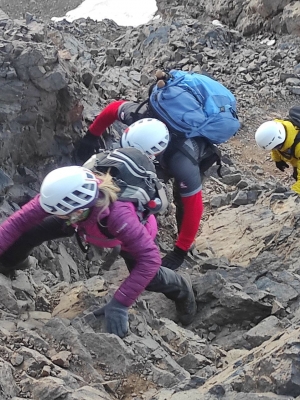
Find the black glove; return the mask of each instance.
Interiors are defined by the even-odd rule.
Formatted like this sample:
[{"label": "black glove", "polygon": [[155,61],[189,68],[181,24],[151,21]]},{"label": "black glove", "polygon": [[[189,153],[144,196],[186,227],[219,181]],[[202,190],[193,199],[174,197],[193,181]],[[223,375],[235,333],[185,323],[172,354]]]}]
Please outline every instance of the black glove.
[{"label": "black glove", "polygon": [[88,130],[85,136],[79,141],[76,153],[76,158],[80,160],[83,164],[86,161],[93,155],[99,151],[100,146],[98,137],[94,135]]},{"label": "black glove", "polygon": [[278,161],[280,162],[275,162],[276,166],[280,171],[284,172],[285,168],[289,168],[289,165],[284,161]]},{"label": "black glove", "polygon": [[292,173],[293,178],[297,181],[298,180],[298,176],[297,167],[294,167],[293,170],[293,175]]},{"label": "black glove", "polygon": [[163,257],[162,262],[162,266],[163,266],[172,270],[175,270],[181,266],[181,265],[184,261],[186,254],[187,256],[187,251],[183,250],[176,246],[175,245],[174,250],[173,250],[167,253],[167,255]]},{"label": "black glove", "polygon": [[120,338],[124,338],[128,331],[128,307],[124,306],[118,301],[113,297],[112,300],[106,305],[94,311],[93,313],[96,317],[101,315],[105,315],[107,332],[118,335]]}]

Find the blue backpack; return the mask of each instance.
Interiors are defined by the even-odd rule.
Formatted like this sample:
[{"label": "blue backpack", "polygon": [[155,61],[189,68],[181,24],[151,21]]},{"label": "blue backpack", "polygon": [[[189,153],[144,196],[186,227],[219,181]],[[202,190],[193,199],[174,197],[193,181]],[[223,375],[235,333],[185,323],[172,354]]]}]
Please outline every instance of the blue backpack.
[{"label": "blue backpack", "polygon": [[164,76],[162,85],[160,80],[154,87],[150,95],[149,100],[150,108],[155,117],[164,122],[168,127],[171,133],[179,137],[184,137],[188,138],[197,137],[204,137],[214,144],[220,144],[225,142],[231,138],[241,126],[236,113],[236,101],[234,95],[225,87],[220,83],[208,76],[192,72],[186,72],[178,70],[172,70]]}]

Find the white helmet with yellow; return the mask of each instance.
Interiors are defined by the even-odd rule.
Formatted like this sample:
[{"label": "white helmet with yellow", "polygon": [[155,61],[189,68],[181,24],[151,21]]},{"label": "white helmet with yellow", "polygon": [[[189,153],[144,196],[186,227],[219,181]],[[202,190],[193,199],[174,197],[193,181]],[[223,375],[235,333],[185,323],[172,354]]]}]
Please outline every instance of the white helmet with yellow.
[{"label": "white helmet with yellow", "polygon": [[267,121],[262,124],[257,130],[255,134],[255,139],[258,146],[266,150],[271,150],[278,146],[282,145],[286,138],[286,132],[284,127],[282,123],[275,121]]}]

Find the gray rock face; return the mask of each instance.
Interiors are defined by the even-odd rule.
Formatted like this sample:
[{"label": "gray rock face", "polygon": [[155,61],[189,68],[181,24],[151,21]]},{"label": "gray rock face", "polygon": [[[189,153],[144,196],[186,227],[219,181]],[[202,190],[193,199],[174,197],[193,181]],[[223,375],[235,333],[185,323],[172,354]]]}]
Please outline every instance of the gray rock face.
[{"label": "gray rock face", "polygon": [[[121,27],[109,20],[98,22],[81,19],[73,23],[44,23],[28,13],[25,20],[13,20],[0,9],[0,215],[1,221],[38,192],[41,180],[48,171],[56,167],[73,163],[72,153],[76,143],[102,108],[111,100],[120,99],[141,100],[146,98],[156,67],[166,67],[207,72],[230,88],[237,97],[239,114],[243,127],[240,135],[221,147],[223,154],[223,179],[217,176],[215,165],[207,172],[203,191],[206,208],[196,248],[184,266],[192,276],[198,308],[195,321],[186,329],[179,326],[174,304],[161,294],[145,292],[130,310],[130,333],[124,340],[106,333],[104,318],[95,318],[92,312],[128,274],[123,261],[118,259],[109,270],[104,269],[109,259],[85,259],[73,239],[44,244],[34,251],[28,269],[17,272],[12,280],[0,274],[0,397],[17,400],[28,398],[35,400],[94,400],[119,398],[155,400],[170,399],[290,400],[300,396],[299,375],[299,298],[300,294],[299,237],[299,203],[273,173],[266,176],[265,167],[269,162],[265,155],[255,158],[251,140],[255,126],[263,120],[277,117],[277,104],[283,104],[286,112],[289,104],[299,102],[299,38],[291,35],[299,33],[299,2],[258,0],[209,1],[203,0],[173,1],[159,0],[158,5],[160,18],[139,27]],[[160,242],[163,250],[173,243],[174,217],[172,213],[161,221]],[[108,146],[118,138],[124,127],[116,122],[103,141]]]},{"label": "gray rock face", "polygon": [[18,393],[18,389],[13,376],[13,369],[12,365],[1,358],[0,361],[0,377],[1,393],[3,400],[10,399]]}]

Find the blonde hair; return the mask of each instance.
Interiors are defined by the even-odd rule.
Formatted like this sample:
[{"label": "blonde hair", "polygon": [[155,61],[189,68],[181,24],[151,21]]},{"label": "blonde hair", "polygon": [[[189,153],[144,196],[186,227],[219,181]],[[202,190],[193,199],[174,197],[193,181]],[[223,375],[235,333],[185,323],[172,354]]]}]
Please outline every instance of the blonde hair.
[{"label": "blonde hair", "polygon": [[117,194],[120,190],[118,186],[114,183],[112,176],[108,173],[104,174],[98,172],[93,174],[101,180],[101,182],[98,186],[99,190],[99,197],[95,205],[98,208],[100,208],[99,213],[100,214],[106,209],[108,208],[110,204],[116,201],[118,197]]}]

